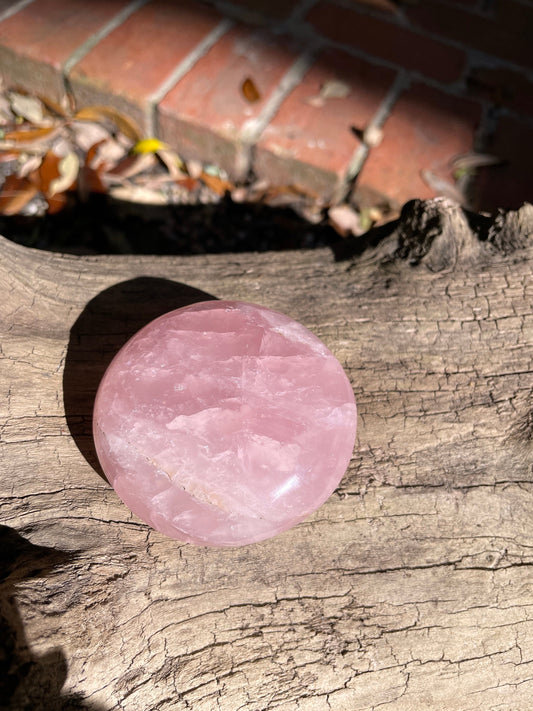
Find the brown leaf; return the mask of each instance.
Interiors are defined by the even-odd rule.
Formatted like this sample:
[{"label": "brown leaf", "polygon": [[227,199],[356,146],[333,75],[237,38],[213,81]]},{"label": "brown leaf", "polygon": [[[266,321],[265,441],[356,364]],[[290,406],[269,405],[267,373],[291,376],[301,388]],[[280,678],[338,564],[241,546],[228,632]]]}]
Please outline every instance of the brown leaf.
[{"label": "brown leaf", "polygon": [[358,214],[348,205],[339,205],[329,209],[328,214],[329,221],[332,226],[342,237],[346,237],[350,235],[361,235],[364,231],[361,227],[361,222]]},{"label": "brown leaf", "polygon": [[11,216],[19,213],[39,191],[37,186],[31,182],[28,178],[20,178],[14,175],[10,175],[6,179],[3,185],[0,195],[0,214],[7,216]]},{"label": "brown leaf", "polygon": [[155,165],[157,160],[153,154],[146,153],[148,154],[130,155],[125,157],[114,166],[108,173],[110,175],[117,176],[123,178],[130,178],[142,172],[151,168]]},{"label": "brown leaf", "polygon": [[249,77],[242,82],[241,89],[242,93],[248,102],[253,103],[259,101],[261,97],[260,93],[252,79]]},{"label": "brown leaf", "polygon": [[134,202],[142,204],[163,205],[167,204],[168,200],[162,193],[139,186],[137,186],[130,184],[125,184],[125,185],[114,187],[109,192],[111,196],[116,199],[130,202]]},{"label": "brown leaf", "polygon": [[187,177],[176,180],[176,184],[183,187],[189,191],[192,192],[198,188],[199,184],[198,180],[194,178],[190,177]]},{"label": "brown leaf", "polygon": [[64,192],[63,192],[47,197],[48,207],[47,214],[55,214],[61,211],[65,206],[67,202],[67,198]]},{"label": "brown leaf", "polygon": [[58,193],[62,193],[72,187],[79,173],[80,163],[78,156],[75,152],[71,152],[60,159],[58,166],[59,172],[59,176],[50,182],[48,194],[51,197]]},{"label": "brown leaf", "polygon": [[103,183],[97,170],[96,170],[86,165],[81,167],[78,176],[78,180],[77,184],[78,188],[78,193],[81,200],[86,200],[91,193],[106,194],[107,190]]},{"label": "brown leaf", "polygon": [[176,180],[186,177],[184,170],[185,166],[178,154],[171,150],[167,149],[157,151],[158,158],[163,162],[172,178]]},{"label": "brown leaf", "polygon": [[106,106],[89,106],[81,109],[74,116],[74,120],[84,120],[96,122],[104,122],[110,119],[125,136],[135,143],[141,140],[142,134],[135,122],[114,108]]},{"label": "brown leaf", "polygon": [[46,138],[51,137],[52,132],[57,131],[57,127],[50,127],[23,129],[7,132],[4,136],[3,141],[17,143],[30,143]]},{"label": "brown leaf", "polygon": [[59,167],[60,157],[51,151],[48,151],[45,156],[38,171],[38,176],[39,188],[44,194],[48,194],[52,183],[55,180],[59,177],[60,173]]},{"label": "brown leaf", "polygon": [[221,178],[217,176],[212,175],[203,171],[200,177],[203,183],[211,190],[218,195],[223,196],[228,192],[232,190],[234,186],[228,181]]}]

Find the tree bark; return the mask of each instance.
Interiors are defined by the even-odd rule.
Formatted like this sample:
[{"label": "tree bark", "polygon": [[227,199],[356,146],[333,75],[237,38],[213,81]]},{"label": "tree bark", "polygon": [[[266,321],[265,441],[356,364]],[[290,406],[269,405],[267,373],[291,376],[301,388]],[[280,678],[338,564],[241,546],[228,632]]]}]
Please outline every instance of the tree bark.
[{"label": "tree bark", "polygon": [[[67,256],[26,249],[0,238],[1,428],[0,457],[2,542],[0,707],[8,709],[78,709],[140,711],[381,710],[528,711],[533,697],[533,254],[531,207],[493,220],[467,214],[446,201],[408,204],[399,222],[377,236],[346,243],[335,259],[330,250],[188,257]],[[315,332],[340,360],[352,381],[359,410],[358,438],[350,468],[334,495],[307,521],[272,540],[232,550],[194,547],[163,537],[129,513],[100,474],[91,438],[91,406],[100,377],[116,350],[144,323],[172,308],[211,297],[254,301],[289,314]]]}]

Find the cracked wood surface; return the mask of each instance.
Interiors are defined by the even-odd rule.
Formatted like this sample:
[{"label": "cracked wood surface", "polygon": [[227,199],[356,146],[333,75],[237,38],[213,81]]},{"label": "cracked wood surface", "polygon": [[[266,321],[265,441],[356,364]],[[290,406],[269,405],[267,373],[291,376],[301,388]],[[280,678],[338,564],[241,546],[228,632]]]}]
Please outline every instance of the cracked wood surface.
[{"label": "cracked wood surface", "polygon": [[[533,693],[533,245],[526,239],[517,251],[489,249],[466,260],[417,253],[417,267],[392,255],[396,235],[380,250],[336,263],[330,251],[174,257],[73,257],[29,250],[0,239],[0,324],[2,346],[0,708],[54,711],[55,709],[92,709],[93,711],[530,710]],[[108,361],[125,339],[155,315],[205,297],[249,300],[283,311],[313,330],[342,362],[354,386],[360,416],[357,442],[350,469],[332,497],[309,520],[270,541],[235,549],[194,548],[165,538],[129,513],[99,473],[90,436],[91,398]]]}]

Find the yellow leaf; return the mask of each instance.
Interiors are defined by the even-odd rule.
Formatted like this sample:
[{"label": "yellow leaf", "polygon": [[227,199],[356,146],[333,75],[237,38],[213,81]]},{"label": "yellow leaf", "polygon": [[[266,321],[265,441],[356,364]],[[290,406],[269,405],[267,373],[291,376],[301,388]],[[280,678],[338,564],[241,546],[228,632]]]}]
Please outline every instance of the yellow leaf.
[{"label": "yellow leaf", "polygon": [[134,121],[112,107],[95,105],[82,108],[74,116],[74,120],[83,120],[97,122],[101,122],[106,120],[114,122],[118,128],[124,135],[135,143],[141,141],[141,131]]},{"label": "yellow leaf", "polygon": [[133,146],[132,151],[137,154],[156,153],[157,151],[164,150],[169,148],[169,146],[161,141],[157,138],[147,138],[140,140]]}]

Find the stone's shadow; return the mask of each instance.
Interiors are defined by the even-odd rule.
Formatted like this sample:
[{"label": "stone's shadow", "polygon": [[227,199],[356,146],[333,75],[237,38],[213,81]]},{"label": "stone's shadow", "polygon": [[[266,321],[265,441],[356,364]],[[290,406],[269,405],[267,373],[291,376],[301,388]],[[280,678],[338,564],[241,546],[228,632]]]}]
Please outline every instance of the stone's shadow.
[{"label": "stone's shadow", "polygon": [[97,457],[92,435],[92,413],[97,389],[107,367],[120,348],[140,329],[154,319],[169,311],[203,301],[216,299],[212,295],[184,284],[161,278],[149,277],[138,277],[115,285],[101,292],[88,303],[72,327],[66,356],[63,379],[63,392],[66,421],[74,441],[89,464],[105,479]]},{"label": "stone's shadow", "polygon": [[9,527],[0,525],[0,708],[4,711],[52,711],[80,710],[103,711],[102,707],[85,701],[80,694],[60,693],[67,677],[67,664],[65,656],[60,649],[53,648],[38,656],[34,655],[28,645],[21,616],[16,603],[16,585],[28,579],[47,577],[57,569],[76,559],[76,553],[32,544],[17,532]]}]

